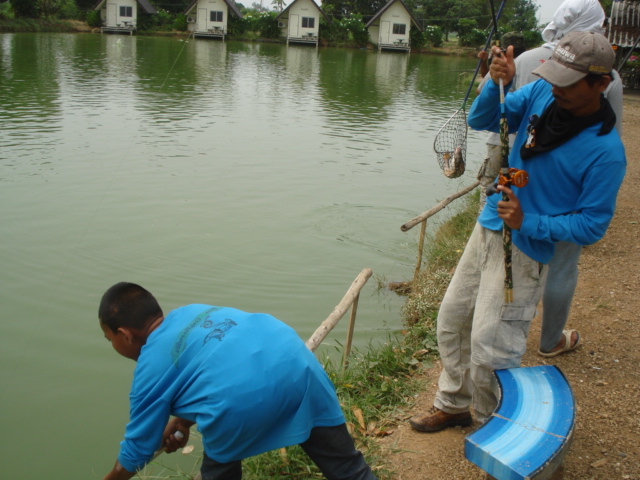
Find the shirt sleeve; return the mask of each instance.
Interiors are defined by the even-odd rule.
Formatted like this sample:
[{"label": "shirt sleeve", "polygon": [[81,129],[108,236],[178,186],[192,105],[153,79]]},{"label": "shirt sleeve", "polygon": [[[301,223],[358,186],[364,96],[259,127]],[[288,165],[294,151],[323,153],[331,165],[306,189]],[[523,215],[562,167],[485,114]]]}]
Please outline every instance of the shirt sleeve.
[{"label": "shirt sleeve", "polygon": [[118,459],[121,465],[129,472],[135,472],[143,467],[153,456],[155,452],[161,445],[162,435],[170,415],[170,404],[161,396],[157,396],[152,393],[146,395],[134,393],[135,386],[130,397],[130,420],[126,427],[125,437],[121,444],[120,452]]},{"label": "shirt sleeve", "polygon": [[[469,126],[475,130],[484,130],[492,132],[499,133],[500,129],[501,108],[500,101],[500,91],[499,86],[492,81],[487,81],[482,90],[473,103],[469,113],[467,121]],[[508,92],[512,84],[504,85],[505,97],[505,111],[509,128],[509,132],[515,132],[520,124],[521,114],[518,113],[523,111],[525,106],[523,102],[524,98],[518,91],[514,92]]]},{"label": "shirt sleeve", "polygon": [[622,126],[623,104],[623,85],[620,76],[617,71],[613,70],[612,73],[612,80],[604,93],[605,96],[609,102],[616,116],[616,123],[615,127],[621,138],[622,136]]},{"label": "shirt sleeve", "polygon": [[[595,163],[593,167],[589,169],[583,180],[583,188],[577,202],[577,207],[575,211],[564,215],[552,216],[526,212],[520,230],[521,234],[537,240],[552,242],[564,241],[584,245],[589,245],[595,243],[603,237],[615,212],[616,198],[626,171],[626,160],[623,151],[616,150],[609,154],[610,159]],[[614,157],[619,154],[624,161]]]}]

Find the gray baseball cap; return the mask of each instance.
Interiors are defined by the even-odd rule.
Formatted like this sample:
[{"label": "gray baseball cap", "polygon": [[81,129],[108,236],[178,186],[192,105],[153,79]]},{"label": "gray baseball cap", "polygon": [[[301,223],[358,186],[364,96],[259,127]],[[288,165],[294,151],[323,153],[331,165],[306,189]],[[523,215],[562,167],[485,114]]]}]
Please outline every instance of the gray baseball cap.
[{"label": "gray baseball cap", "polygon": [[553,53],[552,58],[535,69],[532,73],[539,76],[551,84],[560,87],[566,87],[572,85],[585,77],[590,73],[600,75],[609,74],[613,68],[615,53],[607,39],[601,34],[590,32],[579,32],[575,31],[567,34],[559,41]]}]

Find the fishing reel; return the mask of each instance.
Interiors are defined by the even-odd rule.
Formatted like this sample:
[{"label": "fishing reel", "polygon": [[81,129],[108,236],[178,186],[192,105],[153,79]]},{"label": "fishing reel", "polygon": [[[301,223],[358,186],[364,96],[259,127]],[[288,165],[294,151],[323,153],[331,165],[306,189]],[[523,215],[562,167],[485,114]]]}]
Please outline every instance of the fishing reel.
[{"label": "fishing reel", "polygon": [[499,184],[509,187],[513,186],[521,188],[527,185],[529,178],[528,174],[526,171],[514,168],[509,168],[508,174],[500,173],[497,182],[486,188],[486,196],[492,195],[498,192],[497,188]]}]

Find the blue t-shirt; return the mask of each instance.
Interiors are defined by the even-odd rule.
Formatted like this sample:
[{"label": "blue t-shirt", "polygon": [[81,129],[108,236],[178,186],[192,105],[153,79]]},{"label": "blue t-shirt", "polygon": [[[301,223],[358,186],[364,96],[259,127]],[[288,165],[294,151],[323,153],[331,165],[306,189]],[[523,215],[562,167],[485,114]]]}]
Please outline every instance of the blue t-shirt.
[{"label": "blue t-shirt", "polygon": [[[553,99],[551,85],[542,79],[505,95],[505,109],[510,132],[518,132],[509,156],[510,167],[526,170],[529,175],[529,183],[523,188],[512,187],[522,207],[524,218],[521,228],[513,231],[513,243],[528,256],[541,263],[548,263],[553,255],[555,242],[564,241],[582,245],[589,245],[599,240],[605,233],[615,211],[616,197],[626,171],[626,159],[624,147],[616,130],[604,135],[598,136],[602,123],[591,126],[552,150],[538,154],[527,160],[521,159],[520,150],[529,134],[527,130],[535,115],[539,118]],[[490,80],[475,101],[469,113],[468,122],[473,129],[499,131],[500,108],[499,103],[499,88]],[[494,194],[489,198],[478,220],[483,227],[496,231],[503,229],[503,222],[497,214],[497,203],[501,198],[502,194]]]},{"label": "blue t-shirt", "polygon": [[333,385],[321,365],[292,328],[269,315],[248,313],[231,308],[202,305],[189,305],[172,311],[157,329],[150,334],[137,362],[130,397],[130,419],[118,459],[125,469],[132,472],[142,467],[158,447],[170,414],[196,422],[203,439],[205,452],[212,459],[224,463],[241,459],[275,449],[304,442],[309,438],[311,429],[317,426],[336,426],[345,422]]}]

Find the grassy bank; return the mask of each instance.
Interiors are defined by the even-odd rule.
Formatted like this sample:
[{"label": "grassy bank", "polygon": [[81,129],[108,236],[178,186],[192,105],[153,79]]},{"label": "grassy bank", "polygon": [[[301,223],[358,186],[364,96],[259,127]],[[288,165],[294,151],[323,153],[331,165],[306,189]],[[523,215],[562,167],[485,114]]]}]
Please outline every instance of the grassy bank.
[{"label": "grassy bank", "polygon": [[[438,355],[435,334],[435,322],[440,303],[456,265],[477,218],[478,210],[478,190],[458,203],[458,212],[440,226],[434,236],[427,241],[424,268],[413,285],[403,310],[406,328],[379,344],[370,344],[366,350],[353,352],[347,369],[342,369],[341,364],[329,358],[324,359],[325,367],[335,386],[351,432],[358,447],[364,454],[380,480],[392,480],[395,474],[386,462],[378,441],[380,437],[390,434],[400,421],[404,421],[417,393],[423,389],[418,373],[430,367]],[[285,476],[293,480],[305,480],[323,477],[299,447],[295,446],[253,457],[244,461],[244,478],[251,480],[268,480]],[[188,474],[171,471],[168,476],[141,476],[141,478],[193,478]],[[193,472],[197,472],[199,457],[196,453]]]},{"label": "grassy bank", "polygon": [[44,32],[57,33],[62,33],[85,32],[91,31],[91,28],[84,22],[73,20],[61,20],[53,19],[49,20],[41,19],[0,19],[0,32],[5,33],[20,33],[31,32],[40,33]]}]

